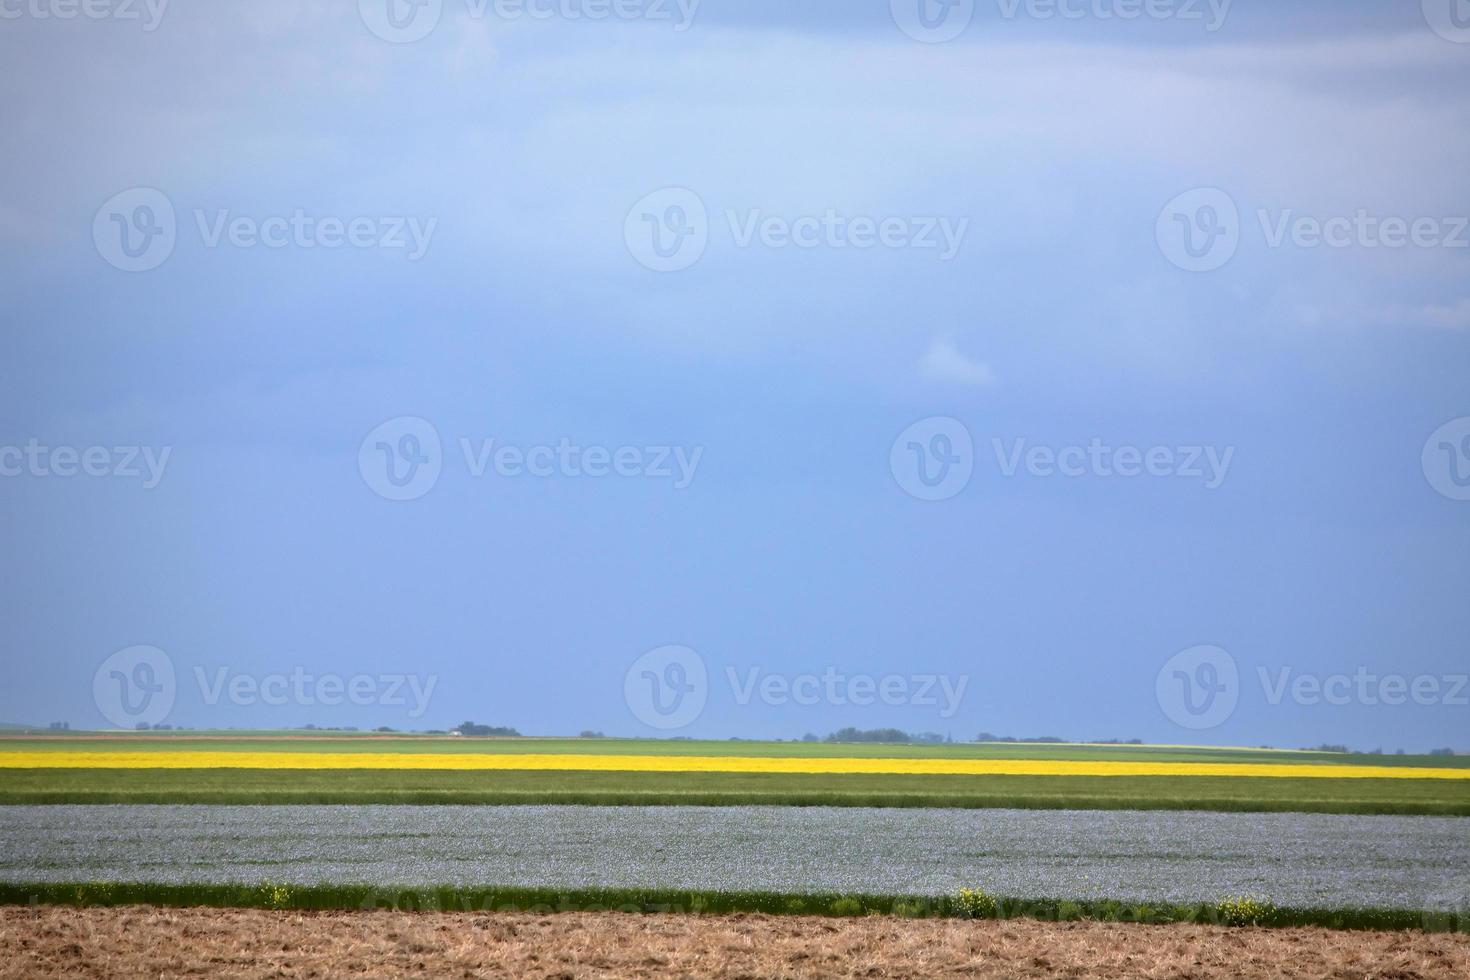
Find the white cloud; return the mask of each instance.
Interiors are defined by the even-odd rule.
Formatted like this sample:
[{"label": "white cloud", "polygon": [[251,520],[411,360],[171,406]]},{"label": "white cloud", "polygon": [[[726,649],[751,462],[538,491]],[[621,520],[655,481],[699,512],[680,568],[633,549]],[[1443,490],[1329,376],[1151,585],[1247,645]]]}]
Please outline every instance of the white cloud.
[{"label": "white cloud", "polygon": [[995,375],[989,364],[974,359],[964,354],[947,337],[935,340],[920,360],[919,367],[922,375],[931,380],[975,386],[987,386],[995,383]]}]

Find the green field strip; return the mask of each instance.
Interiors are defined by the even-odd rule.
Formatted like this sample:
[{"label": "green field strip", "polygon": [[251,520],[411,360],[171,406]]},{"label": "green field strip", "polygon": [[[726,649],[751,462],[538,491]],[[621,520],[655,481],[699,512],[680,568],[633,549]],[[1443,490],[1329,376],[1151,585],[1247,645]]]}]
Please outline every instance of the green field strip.
[{"label": "green field strip", "polygon": [[[971,918],[956,896],[801,894],[760,892],[617,889],[457,888],[386,888],[367,885],[169,885],[142,883],[0,883],[0,905],[99,907],[130,906],[236,908],[300,911],[404,911],[430,914],[444,912],[527,912],[541,914],[612,911],[633,914],[732,914],[753,913],[839,917],[886,915],[914,918]],[[1249,921],[1237,921],[1223,903],[1178,904],[1093,900],[997,898],[983,918],[1154,924],[1244,925],[1273,928],[1310,927],[1345,930],[1470,932],[1467,912],[1376,908],[1293,908],[1262,905]]]},{"label": "green field strip", "polygon": [[302,804],[525,805],[534,804],[625,805],[745,805],[1138,810],[1196,810],[1230,812],[1308,812],[1354,814],[1470,816],[1470,781],[1217,777],[967,776],[938,775],[649,773],[534,771],[298,770],[0,769],[0,805],[75,804]]}]

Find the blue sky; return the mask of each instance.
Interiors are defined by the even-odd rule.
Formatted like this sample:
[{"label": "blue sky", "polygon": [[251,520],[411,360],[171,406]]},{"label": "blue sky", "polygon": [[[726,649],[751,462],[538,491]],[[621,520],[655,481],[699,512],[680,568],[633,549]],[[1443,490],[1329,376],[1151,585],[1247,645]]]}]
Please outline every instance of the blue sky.
[{"label": "blue sky", "polygon": [[[920,44],[897,27],[888,2],[702,2],[686,31],[658,19],[510,21],[449,0],[431,34],[403,45],[374,36],[356,2],[260,2],[234,9],[173,0],[157,23],[19,18],[0,21],[0,62],[16,96],[0,113],[0,447],[121,447],[170,451],[161,477],[0,474],[0,604],[10,681],[0,688],[0,720],[109,725],[93,681],[113,652],[144,644],[164,651],[178,678],[168,723],[444,727],[470,717],[533,732],[788,737],[846,726],[1250,744],[1470,748],[1470,707],[1448,693],[1470,669],[1470,510],[1451,477],[1470,468],[1455,422],[1470,417],[1470,249],[1454,244],[1470,203],[1470,45],[1437,34],[1419,4],[1234,2],[1219,31],[1183,18],[1103,19],[1089,0],[1076,20],[1008,17],[990,0],[954,41]],[[289,674],[437,678],[421,715],[394,703],[207,703],[197,676]],[[620,446],[700,453],[693,477],[475,474],[462,449]],[[794,679],[831,670],[846,676],[967,679],[960,705],[740,699],[730,676]],[[1005,467],[1017,445],[1061,451],[1094,443],[1162,450],[1179,470],[1193,449],[1231,453],[1222,480]],[[831,213],[842,219],[965,228],[955,256],[920,247],[740,244],[752,221],[787,227]],[[671,643],[695,650],[709,675],[701,712],[675,730],[651,728],[624,686],[640,656]],[[1174,655],[1202,645],[1222,647],[1239,669],[1234,710],[1209,728],[1180,726],[1155,683]],[[111,227],[109,203],[134,188],[155,188],[173,208],[176,244],[156,269],[123,272],[93,234]],[[968,481],[944,500],[918,499],[894,441],[913,424],[953,418],[971,438]],[[687,269],[657,273],[641,263],[639,202],[670,187],[694,193],[708,244]],[[386,500],[370,470],[380,424],[423,418],[440,438],[437,481],[416,500]],[[1171,201],[1217,188],[1237,210],[1228,262],[1189,272],[1167,241]],[[1441,695],[1395,706],[1356,694],[1340,705],[1268,696],[1282,671],[1322,679],[1358,673],[1435,679]],[[295,215],[372,223],[365,247],[210,243],[210,228]],[[1353,230],[1343,248],[1292,241],[1300,221],[1355,217],[1425,223],[1424,243],[1385,248],[1377,231]],[[431,231],[423,255],[379,245],[399,220]]]}]

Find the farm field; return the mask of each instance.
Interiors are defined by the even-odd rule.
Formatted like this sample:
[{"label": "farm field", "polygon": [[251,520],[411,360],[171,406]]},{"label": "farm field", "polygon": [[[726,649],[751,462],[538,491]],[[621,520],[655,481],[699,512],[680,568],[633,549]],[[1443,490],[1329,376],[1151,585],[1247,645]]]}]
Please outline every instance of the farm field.
[{"label": "farm field", "polygon": [[1462,978],[1470,973],[1470,937],[1464,934],[1340,932],[1317,929],[1228,930],[1207,926],[922,919],[635,915],[615,913],[306,913],[251,910],[39,907],[0,909],[0,946],[8,950],[0,976],[36,978],[71,976],[121,977],[179,975],[207,967],[210,974],[246,977],[374,975],[541,978],[701,976],[718,978],[859,976],[881,980],[901,978],[1035,978],[1061,976],[1147,976],[1253,980],[1284,975],[1334,977]]},{"label": "farm field", "polygon": [[94,737],[0,737],[0,804],[85,803],[372,803],[806,805],[1208,810],[1470,815],[1470,760],[1464,757],[1368,756],[1273,750],[995,743],[944,745],[904,745],[560,739],[469,739],[422,736],[121,733]]},{"label": "farm field", "polygon": [[770,894],[880,894],[935,899],[971,887],[1026,900],[1047,898],[1189,905],[1247,894],[1283,907],[1334,909],[1352,907],[1459,912],[1470,899],[1470,818],[1257,814],[752,807],[260,807],[137,806],[121,821],[116,807],[0,807],[0,881],[47,883],[86,881],[174,885],[335,884],[387,889],[470,888],[485,884],[523,889],[716,892],[729,887]]}]

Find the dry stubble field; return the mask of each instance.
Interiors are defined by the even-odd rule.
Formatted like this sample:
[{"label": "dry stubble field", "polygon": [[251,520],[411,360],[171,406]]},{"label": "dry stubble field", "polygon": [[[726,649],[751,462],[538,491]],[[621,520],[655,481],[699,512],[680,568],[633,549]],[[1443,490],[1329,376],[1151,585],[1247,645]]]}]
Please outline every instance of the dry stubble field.
[{"label": "dry stubble field", "polygon": [[697,976],[701,977],[1028,978],[1032,977],[1265,978],[1462,978],[1470,976],[1470,936],[1460,934],[1382,933],[1069,923],[776,917],[749,915],[714,917],[578,913],[551,915],[491,913],[307,913],[246,910],[40,907],[0,909],[0,976],[29,978],[173,976],[246,977],[435,976],[542,978]]}]

